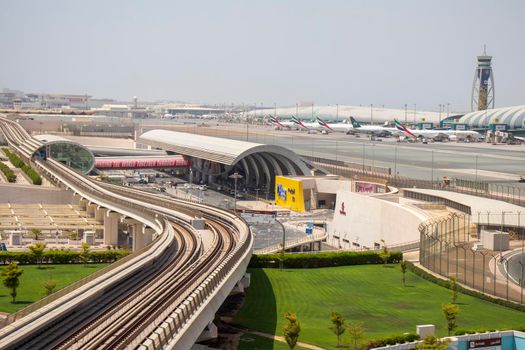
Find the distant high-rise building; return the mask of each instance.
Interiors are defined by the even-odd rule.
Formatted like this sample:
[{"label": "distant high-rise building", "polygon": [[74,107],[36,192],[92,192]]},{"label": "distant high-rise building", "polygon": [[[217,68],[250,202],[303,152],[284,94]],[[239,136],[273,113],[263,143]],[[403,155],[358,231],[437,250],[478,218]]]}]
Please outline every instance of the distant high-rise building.
[{"label": "distant high-rise building", "polygon": [[471,107],[472,111],[481,110],[485,110],[489,108],[494,108],[495,102],[494,80],[491,63],[492,56],[487,56],[485,46],[483,55],[477,57],[477,65],[475,72],[472,90]]}]

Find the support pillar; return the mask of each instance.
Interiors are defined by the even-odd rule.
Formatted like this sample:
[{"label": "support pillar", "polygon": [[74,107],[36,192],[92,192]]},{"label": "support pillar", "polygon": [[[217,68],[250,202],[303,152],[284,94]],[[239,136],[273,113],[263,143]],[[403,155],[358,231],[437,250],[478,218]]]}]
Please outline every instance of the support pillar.
[{"label": "support pillar", "polygon": [[114,246],[118,245],[118,225],[120,217],[120,213],[112,212],[108,210],[104,218],[104,245],[110,245]]},{"label": "support pillar", "polygon": [[95,210],[95,214],[94,216],[95,220],[100,221],[100,222],[104,221],[104,218],[108,210],[107,208],[99,207],[98,206]]},{"label": "support pillar", "polygon": [[88,203],[87,207],[86,208],[87,215],[93,217],[93,218],[95,217],[95,213],[97,208],[97,204],[93,203]]},{"label": "support pillar", "polygon": [[83,198],[82,197],[79,201],[79,205],[81,210],[86,210],[88,204],[88,200]]},{"label": "support pillar", "polygon": [[146,227],[148,228],[144,228],[144,246],[146,246],[152,242],[153,240],[153,235],[155,231],[154,229],[150,228]]},{"label": "support pillar", "polygon": [[144,228],[145,230],[144,224],[140,222],[139,222],[132,225],[131,224],[132,237],[133,241],[132,242],[132,250],[134,251],[142,249],[145,245]]}]

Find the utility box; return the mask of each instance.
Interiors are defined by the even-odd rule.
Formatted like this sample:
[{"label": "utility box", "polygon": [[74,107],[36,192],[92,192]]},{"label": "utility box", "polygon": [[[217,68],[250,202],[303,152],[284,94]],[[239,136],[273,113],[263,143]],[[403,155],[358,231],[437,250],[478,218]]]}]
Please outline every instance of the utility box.
[{"label": "utility box", "polygon": [[11,246],[15,246],[22,245],[22,236],[21,234],[17,232],[18,233],[10,233],[9,236],[9,245]]},{"label": "utility box", "polygon": [[417,325],[416,328],[416,333],[421,337],[419,338],[423,339],[428,335],[435,335],[435,325],[430,324],[428,325]]},{"label": "utility box", "polygon": [[84,231],[83,238],[82,242],[85,243],[89,244],[91,246],[95,245],[95,236],[93,231]]},{"label": "utility box", "polygon": [[494,251],[504,251],[509,249],[509,235],[508,233],[496,230],[481,230],[481,242],[484,248]]}]

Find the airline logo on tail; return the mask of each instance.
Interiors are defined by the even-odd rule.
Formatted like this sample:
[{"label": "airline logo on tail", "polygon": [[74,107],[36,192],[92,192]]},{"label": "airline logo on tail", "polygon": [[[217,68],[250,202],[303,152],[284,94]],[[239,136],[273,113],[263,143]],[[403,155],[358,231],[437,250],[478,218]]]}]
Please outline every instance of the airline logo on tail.
[{"label": "airline logo on tail", "polygon": [[319,117],[316,117],[316,122],[317,120],[318,124],[332,131],[334,130],[323,120]]},{"label": "airline logo on tail", "polygon": [[361,126],[361,125],[355,118],[351,116],[350,118],[352,126],[355,128],[360,128]]},{"label": "airline logo on tail", "polygon": [[270,117],[270,120],[271,122],[276,124],[282,127],[284,127],[280,122],[278,118],[279,117],[273,117],[272,115],[268,116]]},{"label": "airline logo on tail", "polygon": [[399,120],[394,119],[395,125],[395,127],[399,130],[404,132],[410,135],[415,138],[417,138],[413,133],[408,130],[405,126],[398,121]]},{"label": "airline logo on tail", "polygon": [[291,121],[300,126],[306,129],[308,128],[303,124],[303,122],[302,121],[298,119],[294,116],[292,116]]}]

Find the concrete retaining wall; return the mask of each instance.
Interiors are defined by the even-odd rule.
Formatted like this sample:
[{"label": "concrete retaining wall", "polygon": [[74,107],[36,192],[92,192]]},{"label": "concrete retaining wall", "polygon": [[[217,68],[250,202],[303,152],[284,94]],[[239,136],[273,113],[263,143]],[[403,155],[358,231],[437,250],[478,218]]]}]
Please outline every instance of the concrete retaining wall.
[{"label": "concrete retaining wall", "polygon": [[415,241],[419,239],[418,225],[427,218],[424,215],[416,210],[403,205],[387,201],[374,197],[357,193],[341,191],[337,193],[337,199],[333,221],[328,226],[328,231],[329,237],[338,236],[342,239],[348,239],[350,243],[355,242],[363,246],[370,248],[374,248],[374,243],[379,243],[383,238],[388,245],[392,245]]},{"label": "concrete retaining wall", "polygon": [[0,184],[0,202],[4,203],[21,204],[36,204],[40,203],[45,204],[71,204],[73,201],[73,196],[71,192],[62,189],[54,188],[46,188],[30,185]]}]

